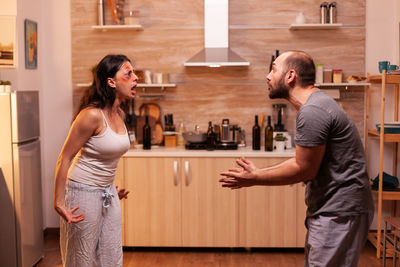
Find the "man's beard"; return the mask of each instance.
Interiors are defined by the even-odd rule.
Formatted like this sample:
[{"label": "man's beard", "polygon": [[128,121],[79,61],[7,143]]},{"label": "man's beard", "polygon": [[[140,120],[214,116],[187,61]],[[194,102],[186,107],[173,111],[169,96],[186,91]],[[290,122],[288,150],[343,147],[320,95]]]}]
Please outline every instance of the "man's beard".
[{"label": "man's beard", "polygon": [[275,88],[271,86],[271,89],[269,93],[269,98],[271,99],[284,98],[288,98],[289,94],[290,87],[284,83],[284,78],[283,74],[281,78],[278,82]]}]

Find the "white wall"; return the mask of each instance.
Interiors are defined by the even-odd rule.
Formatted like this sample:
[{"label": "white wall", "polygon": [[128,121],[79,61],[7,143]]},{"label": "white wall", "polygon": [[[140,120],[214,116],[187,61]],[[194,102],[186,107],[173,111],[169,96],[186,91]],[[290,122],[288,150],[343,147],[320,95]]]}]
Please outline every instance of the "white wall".
[{"label": "white wall", "polygon": [[[68,131],[72,115],[72,96],[70,18],[70,1],[53,1],[41,0],[37,1],[25,0],[0,0],[1,11],[0,15],[17,15],[17,48],[16,55],[17,61],[16,68],[0,69],[0,79],[12,81],[12,90],[38,90],[40,94],[40,118],[42,165],[42,191],[44,228],[59,226],[59,218],[52,207],[54,176],[56,161]],[[38,23],[38,69],[25,69],[24,56],[24,19],[29,19]]]},{"label": "white wall", "polygon": [[[400,5],[397,0],[385,0],[379,1],[371,0],[367,0],[366,29],[366,72],[373,74],[379,73],[378,68],[378,61],[387,60],[394,64],[399,64],[399,31]],[[376,123],[379,123],[380,117],[380,90],[372,90],[371,112],[370,116],[369,127],[374,128]],[[372,157],[369,157],[369,170],[370,176],[376,176],[379,169],[377,155],[379,155],[379,143],[375,141],[369,141],[369,153]],[[386,96],[387,106],[385,113],[385,120],[393,121],[393,90],[389,89]],[[392,159],[392,145],[388,143],[385,147],[386,152],[385,155],[385,170],[391,173],[392,169],[391,157]]]},{"label": "white wall", "polygon": [[[378,61],[388,60],[393,64],[399,64],[400,49],[399,40],[400,1],[396,0],[366,0],[366,72],[373,74],[379,73],[378,68]],[[378,174],[379,168],[379,141],[369,139],[368,148],[369,152],[368,163],[368,170],[370,177],[374,177]],[[371,98],[369,128],[375,128],[375,124],[380,122],[380,94],[379,85],[374,85],[375,90],[371,90]],[[393,91],[390,87],[387,91],[386,98],[385,120],[389,121],[393,121],[394,102],[393,101]],[[385,144],[385,152],[384,171],[392,175],[392,162],[393,148],[392,144]],[[388,214],[390,210],[390,204],[386,202],[384,206],[385,213]],[[400,168],[398,168],[397,176],[400,172]],[[373,228],[376,228],[375,221]]]},{"label": "white wall", "polygon": [[70,1],[52,1],[42,0],[42,29],[43,36],[41,45],[44,51],[39,57],[43,62],[43,69],[41,77],[43,86],[41,97],[42,107],[41,112],[42,126],[41,130],[42,142],[42,177],[44,220],[44,227],[59,227],[59,217],[53,208],[53,197],[54,175],[57,158],[68,132],[72,116],[72,97],[71,54],[70,8]]}]

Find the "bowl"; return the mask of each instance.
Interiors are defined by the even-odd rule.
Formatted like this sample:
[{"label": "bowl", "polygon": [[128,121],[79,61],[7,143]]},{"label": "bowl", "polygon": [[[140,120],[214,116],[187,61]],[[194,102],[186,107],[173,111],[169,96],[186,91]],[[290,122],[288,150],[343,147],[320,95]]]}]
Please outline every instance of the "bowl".
[{"label": "bowl", "polygon": [[205,142],[207,138],[207,134],[206,133],[196,132],[185,132],[184,131],[183,136],[186,142],[193,143],[203,143]]}]

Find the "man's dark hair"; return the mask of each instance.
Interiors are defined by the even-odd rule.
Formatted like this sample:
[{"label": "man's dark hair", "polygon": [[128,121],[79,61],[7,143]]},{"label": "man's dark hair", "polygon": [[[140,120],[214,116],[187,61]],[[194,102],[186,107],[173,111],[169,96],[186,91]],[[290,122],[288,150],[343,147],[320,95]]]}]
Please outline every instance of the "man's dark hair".
[{"label": "man's dark hair", "polygon": [[297,82],[303,87],[314,85],[315,81],[315,67],[313,59],[306,53],[302,51],[287,51],[291,53],[285,60],[286,69],[285,73],[291,69],[295,70],[297,74]]}]

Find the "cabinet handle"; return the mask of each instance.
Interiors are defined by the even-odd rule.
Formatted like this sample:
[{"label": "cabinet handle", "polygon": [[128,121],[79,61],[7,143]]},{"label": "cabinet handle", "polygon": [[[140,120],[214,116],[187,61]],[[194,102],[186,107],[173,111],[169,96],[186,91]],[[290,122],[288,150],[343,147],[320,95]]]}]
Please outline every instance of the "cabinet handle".
[{"label": "cabinet handle", "polygon": [[174,161],[174,184],[176,187],[179,183],[179,176],[178,178],[179,172],[179,165],[178,161]]},{"label": "cabinet handle", "polygon": [[189,161],[185,161],[185,180],[186,186],[189,186],[190,182],[190,176],[189,178],[190,172],[190,165]]}]

